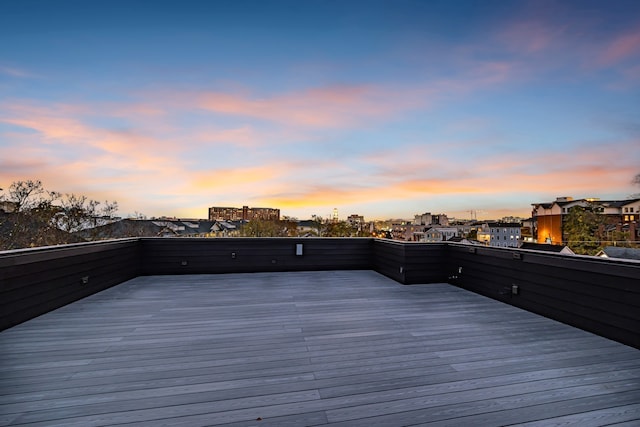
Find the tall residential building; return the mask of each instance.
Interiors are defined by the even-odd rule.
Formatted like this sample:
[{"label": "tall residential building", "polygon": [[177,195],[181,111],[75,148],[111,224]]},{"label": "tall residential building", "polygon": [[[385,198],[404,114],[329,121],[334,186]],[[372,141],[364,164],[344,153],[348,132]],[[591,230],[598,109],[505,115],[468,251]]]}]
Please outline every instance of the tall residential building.
[{"label": "tall residential building", "polygon": [[247,221],[256,220],[280,220],[280,210],[272,208],[264,208],[243,206],[242,208],[228,207],[209,207],[209,221],[238,221],[243,220]]}]

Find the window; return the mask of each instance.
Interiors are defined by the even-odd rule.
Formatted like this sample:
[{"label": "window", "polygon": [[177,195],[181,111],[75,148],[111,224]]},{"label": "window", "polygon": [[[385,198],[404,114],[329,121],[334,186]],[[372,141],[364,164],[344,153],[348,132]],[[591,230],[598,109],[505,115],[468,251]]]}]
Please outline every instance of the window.
[{"label": "window", "polygon": [[624,217],[624,221],[627,222],[629,221],[629,215],[625,215]]},{"label": "window", "polygon": [[635,212],[634,211],[634,208],[632,207],[629,208],[631,213]]},{"label": "window", "polygon": [[624,210],[625,213],[628,213],[629,212],[629,208],[627,207],[625,207]]}]

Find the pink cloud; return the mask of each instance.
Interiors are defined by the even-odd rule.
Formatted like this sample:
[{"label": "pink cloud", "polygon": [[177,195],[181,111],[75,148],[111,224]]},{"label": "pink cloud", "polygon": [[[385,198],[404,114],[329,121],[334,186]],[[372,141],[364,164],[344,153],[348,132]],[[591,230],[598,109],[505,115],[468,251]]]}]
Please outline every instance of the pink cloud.
[{"label": "pink cloud", "polygon": [[607,45],[604,49],[600,56],[599,61],[600,65],[612,65],[623,61],[630,57],[640,55],[640,30],[637,30],[621,35]]},{"label": "pink cloud", "polygon": [[265,98],[251,97],[236,94],[218,93],[209,93],[199,96],[196,102],[198,107],[217,113],[244,116],[293,125],[311,127],[342,127],[367,118],[382,117],[396,112],[406,107],[399,97],[380,88],[361,86],[336,86],[332,87],[318,88]]},{"label": "pink cloud", "polygon": [[197,130],[190,135],[191,140],[198,143],[212,144],[229,144],[233,146],[246,148],[259,146],[264,140],[265,136],[264,132],[258,132],[250,126],[246,125],[240,127],[227,129],[217,128]]},{"label": "pink cloud", "polygon": [[359,125],[370,120],[388,120],[404,112],[419,108],[429,107],[437,101],[453,96],[465,95],[471,92],[504,83],[513,79],[517,70],[517,64],[506,61],[476,61],[466,64],[467,71],[455,78],[435,79],[424,83],[403,85],[333,86],[315,88],[263,98],[242,94],[212,92],[201,95],[182,94],[169,97],[175,102],[178,98],[183,109],[197,107],[217,113],[241,116],[269,121],[294,127],[325,128],[338,128]]},{"label": "pink cloud", "polygon": [[[586,196],[609,193],[614,189],[624,190],[629,187],[629,181],[637,172],[637,157],[629,153],[637,153],[635,147],[640,146],[640,140],[628,140],[613,145],[601,144],[591,147],[579,147],[569,152],[562,152],[551,149],[537,151],[526,156],[506,153],[500,155],[492,154],[490,159],[476,158],[471,167],[465,160],[453,165],[449,158],[451,150],[464,152],[465,148],[459,145],[445,144],[450,153],[424,149],[420,146],[405,148],[401,152],[387,151],[367,156],[361,160],[375,166],[378,170],[368,178],[376,184],[376,191],[364,194],[380,202],[386,197],[393,199],[411,199],[442,194],[449,195],[453,199],[475,194],[479,195],[536,193],[544,189],[561,194],[582,194]],[[343,187],[342,192],[344,200],[355,199],[364,195],[359,189],[353,189],[353,194],[346,193]],[[332,190],[327,190],[326,194],[331,194]]]}]

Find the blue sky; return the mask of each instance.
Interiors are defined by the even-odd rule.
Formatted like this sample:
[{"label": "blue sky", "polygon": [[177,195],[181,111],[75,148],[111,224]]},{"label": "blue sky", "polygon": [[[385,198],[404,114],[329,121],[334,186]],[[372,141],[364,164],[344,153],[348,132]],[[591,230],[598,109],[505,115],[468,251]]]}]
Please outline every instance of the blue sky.
[{"label": "blue sky", "polygon": [[92,1],[24,1],[3,3],[0,19],[0,188],[22,179],[41,179],[48,189],[119,201],[121,214],[140,212],[150,216],[206,217],[207,206],[278,206],[284,215],[299,217],[328,216],[337,207],[342,217],[356,212],[368,219],[405,218],[428,211],[462,218],[475,209],[482,218],[530,214],[530,204],[565,196],[619,199],[640,191],[630,181],[640,170],[640,4],[632,1],[239,1]]}]

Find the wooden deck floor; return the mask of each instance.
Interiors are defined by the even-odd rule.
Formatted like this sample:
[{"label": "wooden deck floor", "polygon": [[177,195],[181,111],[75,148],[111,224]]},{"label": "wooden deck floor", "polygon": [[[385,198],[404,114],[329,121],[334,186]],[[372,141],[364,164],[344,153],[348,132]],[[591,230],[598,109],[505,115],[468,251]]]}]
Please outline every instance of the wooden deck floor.
[{"label": "wooden deck floor", "polygon": [[124,425],[149,426],[206,426],[210,425],[275,426],[347,425],[384,426],[419,425],[482,426],[516,425],[640,426],[640,351],[445,284],[403,286],[372,271],[312,272],[140,277],[0,333],[0,425],[87,426]]}]

